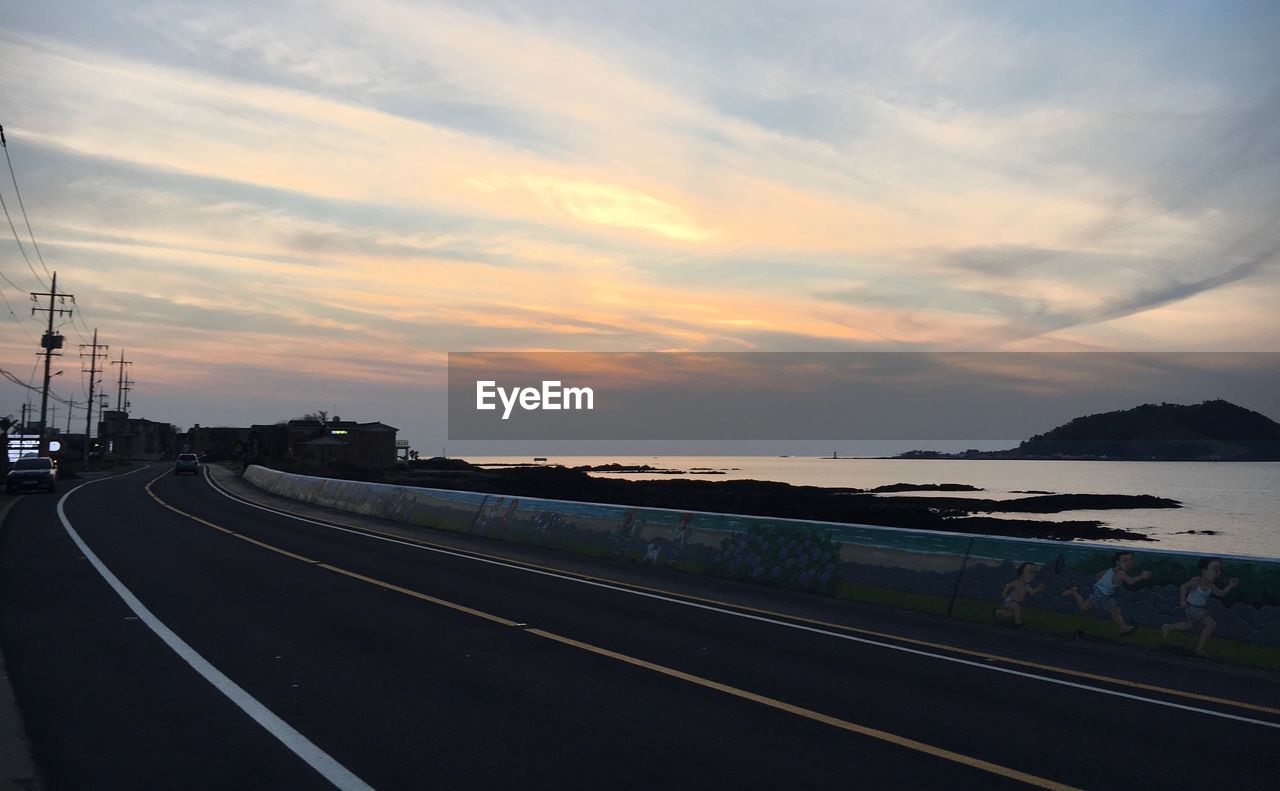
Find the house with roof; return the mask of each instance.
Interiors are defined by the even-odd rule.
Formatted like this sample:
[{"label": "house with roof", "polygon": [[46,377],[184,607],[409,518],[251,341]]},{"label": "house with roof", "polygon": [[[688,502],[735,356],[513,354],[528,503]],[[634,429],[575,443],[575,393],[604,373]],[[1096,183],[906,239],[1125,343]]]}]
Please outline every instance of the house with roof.
[{"label": "house with roof", "polygon": [[346,421],[334,416],[333,420],[297,419],[274,425],[253,425],[250,430],[249,443],[252,457],[260,460],[282,462],[311,470],[322,470],[333,463],[369,469],[390,468],[396,464],[396,436],[398,429],[378,421],[368,422]]}]

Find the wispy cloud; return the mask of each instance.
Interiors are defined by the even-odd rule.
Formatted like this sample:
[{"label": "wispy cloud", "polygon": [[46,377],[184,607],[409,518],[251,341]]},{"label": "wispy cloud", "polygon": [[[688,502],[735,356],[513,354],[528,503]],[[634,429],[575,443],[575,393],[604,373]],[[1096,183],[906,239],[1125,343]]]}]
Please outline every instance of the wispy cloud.
[{"label": "wispy cloud", "polygon": [[[775,2],[566,6],[549,3],[412,4],[389,0],[270,4],[149,3],[139,0],[74,18],[32,5],[1,28],[0,110],[42,245],[92,317],[131,349],[160,362],[150,379],[176,388],[186,379],[293,365],[313,382],[366,377],[399,385],[433,376],[448,349],[747,350],[874,348],[1256,348],[1280,341],[1280,322],[1266,308],[1278,285],[1274,217],[1280,214],[1280,64],[1272,43],[1280,15],[1258,7],[1230,16],[1192,7],[1168,11],[1156,27],[1104,11],[941,4],[801,6]],[[29,366],[30,344],[16,330],[0,338],[6,367]]]}]

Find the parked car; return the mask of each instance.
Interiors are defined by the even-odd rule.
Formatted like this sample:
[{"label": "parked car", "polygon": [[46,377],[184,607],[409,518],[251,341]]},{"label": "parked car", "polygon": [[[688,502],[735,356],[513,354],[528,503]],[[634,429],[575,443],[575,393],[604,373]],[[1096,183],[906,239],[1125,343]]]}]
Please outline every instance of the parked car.
[{"label": "parked car", "polygon": [[55,492],[57,484],[57,469],[53,459],[48,457],[27,456],[14,461],[6,477],[5,483],[6,493],[11,494],[40,489]]},{"label": "parked car", "polygon": [[176,462],[174,472],[176,476],[185,473],[189,473],[195,475],[199,475],[200,465],[200,459],[195,453],[183,453],[178,455]]}]

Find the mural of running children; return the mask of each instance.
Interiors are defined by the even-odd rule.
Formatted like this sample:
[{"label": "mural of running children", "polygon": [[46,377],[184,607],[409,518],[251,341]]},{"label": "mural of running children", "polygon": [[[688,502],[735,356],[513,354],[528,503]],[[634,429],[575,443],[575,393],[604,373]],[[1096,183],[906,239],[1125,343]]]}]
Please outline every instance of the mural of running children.
[{"label": "mural of running children", "polygon": [[520,501],[516,498],[507,499],[503,497],[497,497],[487,501],[477,516],[472,532],[477,535],[487,535],[497,529],[505,530],[510,528]]},{"label": "mural of running children", "polygon": [[1199,574],[1189,580],[1179,587],[1179,606],[1186,612],[1183,621],[1161,625],[1162,638],[1167,639],[1171,631],[1188,631],[1201,624],[1201,632],[1195,651],[1197,656],[1208,657],[1206,646],[1217,625],[1207,609],[1209,596],[1226,597],[1239,583],[1239,578],[1231,578],[1224,587],[1220,587],[1214,582],[1222,574],[1223,564],[1221,558],[1202,558],[1198,564]]},{"label": "mural of running children", "polygon": [[643,517],[638,516],[636,511],[628,510],[623,515],[621,523],[616,532],[609,537],[610,552],[614,557],[629,557],[637,546],[645,521]]},{"label": "mural of running children", "polygon": [[1024,562],[1018,568],[1016,578],[1005,585],[1001,593],[1003,603],[993,611],[993,615],[996,620],[1012,618],[1014,627],[1023,627],[1022,606],[1027,596],[1038,594],[1045,589],[1045,583],[1033,587],[1032,583],[1039,569],[1036,563],[1030,562]]},{"label": "mural of running children", "polygon": [[667,565],[673,565],[681,555],[689,538],[691,530],[690,526],[690,522],[693,518],[693,514],[681,514],[674,541],[671,544],[669,555],[666,560]]},{"label": "mural of running children", "polygon": [[1144,571],[1136,575],[1129,574],[1135,563],[1133,551],[1117,551],[1114,556],[1112,568],[1099,573],[1088,597],[1081,596],[1078,587],[1072,587],[1062,592],[1063,597],[1074,598],[1080,610],[1086,612],[1095,608],[1108,613],[1119,628],[1121,637],[1135,631],[1137,627],[1126,622],[1119,605],[1113,597],[1121,584],[1137,584],[1150,578],[1152,572]]}]

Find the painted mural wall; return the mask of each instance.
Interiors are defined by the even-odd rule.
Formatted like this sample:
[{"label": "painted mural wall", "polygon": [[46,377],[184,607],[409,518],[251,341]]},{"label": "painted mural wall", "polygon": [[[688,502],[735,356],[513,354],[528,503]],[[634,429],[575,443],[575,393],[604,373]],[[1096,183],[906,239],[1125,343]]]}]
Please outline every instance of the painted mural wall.
[{"label": "painted mural wall", "polygon": [[1166,551],[1123,551],[1113,547],[853,525],[524,498],[309,477],[252,466],[245,472],[245,480],[271,493],[319,505],[425,527],[538,546],[604,559],[654,566],[1045,633],[1082,636],[1179,654],[1200,654],[1242,665],[1280,670],[1280,562],[1238,557],[1211,558]]}]

